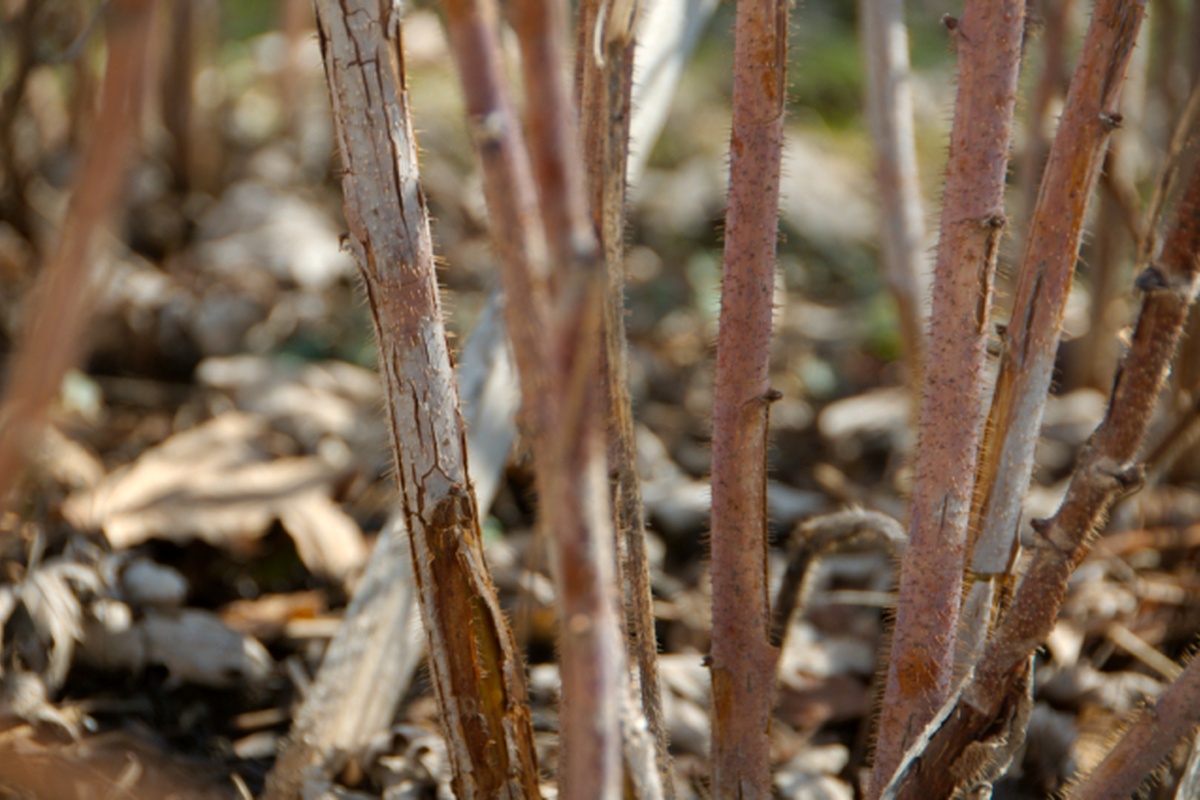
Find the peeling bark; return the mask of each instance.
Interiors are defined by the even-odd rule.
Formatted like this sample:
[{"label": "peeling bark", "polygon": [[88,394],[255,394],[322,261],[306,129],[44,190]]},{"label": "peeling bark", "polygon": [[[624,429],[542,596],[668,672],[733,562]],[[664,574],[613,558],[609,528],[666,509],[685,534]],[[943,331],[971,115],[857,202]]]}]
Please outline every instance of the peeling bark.
[{"label": "peeling bark", "polygon": [[536,762],[525,687],[524,670],[483,558],[478,513],[467,477],[465,436],[437,288],[428,219],[417,175],[416,144],[407,107],[398,6],[377,0],[317,0],[318,24],[343,165],[343,187],[350,246],[357,257],[376,329],[401,504],[412,539],[414,573],[428,640],[431,674],[445,732],[456,794],[461,798],[521,798],[538,796]]}]

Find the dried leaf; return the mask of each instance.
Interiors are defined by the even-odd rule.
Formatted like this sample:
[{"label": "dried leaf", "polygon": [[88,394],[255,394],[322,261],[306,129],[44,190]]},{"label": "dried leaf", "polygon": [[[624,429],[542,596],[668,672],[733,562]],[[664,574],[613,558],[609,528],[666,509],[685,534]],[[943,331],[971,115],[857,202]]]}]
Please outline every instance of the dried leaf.
[{"label": "dried leaf", "polygon": [[76,493],[64,504],[63,515],[77,527],[102,529],[114,549],[124,549],[154,538],[184,543],[197,537],[216,546],[235,547],[262,536],[276,519],[282,519],[287,530],[297,536],[298,551],[308,567],[317,573],[343,579],[365,560],[366,549],[358,525],[333,504],[327,495],[337,472],[319,457],[271,459],[252,443],[266,433],[266,422],[260,417],[230,411],[208,422],[173,436],[141,456],[132,466],[109,477],[93,490]]}]

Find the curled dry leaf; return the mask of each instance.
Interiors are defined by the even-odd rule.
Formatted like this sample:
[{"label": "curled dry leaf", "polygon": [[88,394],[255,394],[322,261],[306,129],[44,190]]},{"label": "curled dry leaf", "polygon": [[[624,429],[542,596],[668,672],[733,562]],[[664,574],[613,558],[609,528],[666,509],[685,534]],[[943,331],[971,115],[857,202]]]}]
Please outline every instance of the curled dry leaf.
[{"label": "curled dry leaf", "polygon": [[96,571],[84,565],[57,559],[42,565],[28,574],[21,583],[0,587],[0,631],[12,626],[14,611],[20,606],[24,607],[33,630],[6,631],[5,638],[11,641],[16,655],[25,666],[38,671],[49,690],[56,691],[65,680],[73,658],[76,644],[82,636],[83,607],[76,593],[94,594],[100,590],[101,580]]},{"label": "curled dry leaf", "polygon": [[75,493],[64,503],[63,514],[76,527],[102,530],[113,547],[121,550],[154,538],[183,543],[198,538],[220,547],[235,547],[262,536],[277,518],[295,539],[300,556],[313,572],[344,580],[365,561],[366,548],[358,525],[329,498],[332,482],[339,476],[329,464],[317,457],[272,459],[254,444],[268,429],[262,417],[229,411],[204,424],[175,435],[145,453],[129,467],[111,475],[94,489]]},{"label": "curled dry leaf", "polygon": [[272,427],[293,436],[309,451],[316,451],[324,438],[332,436],[346,443],[362,460],[379,461],[386,457],[384,424],[377,412],[382,390],[376,373],[349,363],[337,361],[302,363],[251,355],[207,358],[197,366],[197,377],[203,384],[228,394],[240,410],[260,415],[270,420]]}]

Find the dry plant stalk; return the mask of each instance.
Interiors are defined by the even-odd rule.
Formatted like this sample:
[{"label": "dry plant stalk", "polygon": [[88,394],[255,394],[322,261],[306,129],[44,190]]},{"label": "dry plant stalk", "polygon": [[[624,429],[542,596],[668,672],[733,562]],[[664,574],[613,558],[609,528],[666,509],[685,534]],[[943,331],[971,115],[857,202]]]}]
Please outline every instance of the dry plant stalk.
[{"label": "dry plant stalk", "polygon": [[[637,444],[628,380],[628,357],[625,327],[624,268],[625,205],[634,53],[634,6],[588,0],[580,5],[576,49],[576,67],[583,147],[593,224],[598,232],[608,280],[604,306],[602,365],[608,405],[609,472],[614,478],[613,517],[616,534],[618,577],[624,591],[625,627],[632,650],[632,672],[653,744],[656,769],[666,797],[675,797],[660,692],[656,635],[644,514],[637,464]],[[626,732],[626,762],[632,762],[630,735]]]},{"label": "dry plant stalk", "polygon": [[1037,5],[1038,20],[1040,24],[1038,62],[1040,68],[1028,102],[1025,141],[1018,167],[1019,226],[1014,226],[1026,235],[1050,145],[1052,107],[1061,100],[1069,78],[1067,45],[1072,36],[1071,24],[1076,0],[1042,0]]},{"label": "dry plant stalk", "polygon": [[[561,4],[539,0],[512,4],[513,21],[522,47],[533,164],[512,114],[502,78],[493,1],[446,0],[450,33],[481,162],[490,221],[508,298],[508,319],[523,389],[525,422],[532,435],[542,523],[557,539],[563,688],[560,789],[565,796],[617,797],[621,792],[619,701],[628,682],[626,656],[617,610],[618,597],[608,504],[597,376],[603,291],[595,238],[588,216],[576,129],[562,68],[561,40],[564,27]],[[545,270],[547,257],[557,265],[553,274]]]},{"label": "dry plant stalk", "polygon": [[428,640],[431,673],[447,742],[455,792],[460,797],[537,797],[538,779],[523,667],[484,561],[476,506],[468,481],[465,437],[437,288],[428,218],[418,180],[416,146],[407,105],[398,7],[372,0],[319,0],[318,24],[342,160],[345,214],[375,323],[402,508],[412,539],[414,572]]},{"label": "dry plant stalk", "polygon": [[[1140,785],[1195,728],[1200,719],[1200,661],[1193,657],[1187,668],[1168,688],[1151,708],[1139,712],[1133,724],[1118,743],[1086,778],[1069,793],[1072,800],[1120,800],[1136,796]],[[1178,797],[1191,797],[1181,787]]]},{"label": "dry plant stalk", "polygon": [[[468,123],[480,162],[492,244],[497,257],[506,294],[505,317],[524,397],[540,398],[546,394],[548,344],[543,335],[547,329],[549,304],[546,250],[528,153],[501,81],[504,73],[496,34],[497,12],[494,0],[445,0],[448,31],[464,94]],[[520,422],[527,435],[537,442],[545,425],[540,403],[525,403]]]},{"label": "dry plant stalk", "polygon": [[58,394],[65,372],[77,361],[93,295],[88,289],[99,237],[116,216],[137,137],[146,88],[146,76],[154,73],[151,61],[156,3],[151,0],[114,0],[106,12],[107,61],[101,103],[56,246],[45,265],[38,290],[27,302],[27,329],[12,359],[0,411],[0,503],[5,502],[31,447],[38,441],[49,408]]},{"label": "dry plant stalk", "polygon": [[729,798],[770,798],[769,733],[777,652],[769,643],[770,614],[767,581],[766,452],[769,405],[780,395],[769,386],[769,348],[772,321],[786,78],[789,3],[785,0],[744,0],[738,4],[735,33],[733,108],[723,274],[713,400],[711,557],[713,606],[711,663],[713,794]]},{"label": "dry plant stalk", "polygon": [[1004,191],[1024,25],[1025,0],[974,0],[967,3],[963,18],[947,24],[957,48],[960,68],[934,278],[932,316],[922,388],[909,542],[902,561],[899,599],[869,797],[875,797],[899,764],[901,756],[950,693],[974,469],[977,457],[992,286],[1001,237],[1005,228]]},{"label": "dry plant stalk", "polygon": [[1022,501],[1029,488],[1035,450],[1048,393],[1067,300],[1082,235],[1088,203],[1096,185],[1108,139],[1120,123],[1119,94],[1144,13],[1146,0],[1100,0],[1095,7],[1043,178],[1020,271],[1011,319],[1001,333],[1001,362],[990,410],[983,454],[978,469],[973,531],[978,537],[972,548],[972,567],[978,578],[1003,575],[1010,566],[1020,524]]},{"label": "dry plant stalk", "polygon": [[557,544],[561,691],[559,791],[566,797],[619,798],[622,790],[620,697],[628,690],[628,665],[618,612],[619,597],[608,496],[601,394],[598,390],[601,321],[604,301],[602,264],[590,218],[576,118],[564,71],[565,5],[561,0],[515,0],[509,10],[521,48],[529,144],[545,234],[552,262],[550,326],[549,393],[540,398],[546,425],[535,445],[542,522]]},{"label": "dry plant stalk", "polygon": [[[1071,800],[1118,800],[1138,796],[1138,788],[1200,722],[1200,662],[1194,657],[1185,672],[1172,683],[1152,707],[1140,712],[1132,726],[1095,769],[1070,791]],[[1178,798],[1194,797],[1181,789]]]},{"label": "dry plant stalk", "polygon": [[[1090,539],[1120,496],[1139,485],[1143,474],[1136,460],[1200,282],[1200,169],[1193,169],[1160,257],[1140,274],[1135,285],[1146,294],[1131,345],[1115,379],[1106,416],[1085,446],[1063,504],[1053,518],[1035,522],[1036,541],[1025,576],[968,681],[926,734],[926,747],[912,755],[895,782],[894,797],[911,799],[948,796],[956,778],[969,781],[971,745],[998,728],[1012,711],[1014,687],[1026,678],[1032,653],[1052,631],[1071,574],[1087,554]],[[1160,700],[1161,716],[1155,714],[1133,730],[1181,724],[1175,715],[1194,715],[1195,703],[1177,703],[1175,708],[1164,705],[1167,697],[1193,696],[1194,661],[1182,686]],[[1118,750],[1117,760],[1142,745],[1135,740]],[[1158,762],[1149,751],[1140,751],[1138,764]],[[1119,770],[1107,773],[1105,779],[1092,785],[1103,789]],[[1128,797],[1129,792],[1097,796]],[[1023,736],[1020,729],[1009,735]]]},{"label": "dry plant stalk", "polygon": [[906,542],[906,533],[900,523],[883,513],[853,508],[813,518],[800,525],[793,534],[789,547],[787,567],[778,587],[772,610],[771,644],[783,651],[791,619],[796,610],[804,606],[801,595],[809,572],[821,559],[833,553],[869,548],[883,551],[894,558],[903,552]]},{"label": "dry plant stalk", "polygon": [[867,113],[876,152],[876,186],[879,193],[880,221],[880,240],[885,278],[897,309],[910,387],[920,386],[925,342],[925,320],[922,311],[925,235],[924,216],[916,157],[907,32],[903,22],[904,0],[861,0],[858,4],[862,46],[867,63],[866,79]]}]

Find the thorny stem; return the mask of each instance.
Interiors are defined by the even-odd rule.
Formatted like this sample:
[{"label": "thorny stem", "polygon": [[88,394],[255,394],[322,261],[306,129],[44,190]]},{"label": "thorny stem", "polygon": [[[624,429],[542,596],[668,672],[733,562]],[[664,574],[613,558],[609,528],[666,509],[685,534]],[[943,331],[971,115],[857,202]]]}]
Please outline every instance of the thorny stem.
[{"label": "thorny stem", "polygon": [[789,3],[785,0],[742,0],[737,8],[729,191],[713,404],[712,479],[712,575],[713,593],[712,676],[713,792],[718,798],[770,798],[769,732],[777,651],[768,641],[770,621],[767,589],[766,450],[769,404],[780,396],[769,386],[769,361],[783,130]]},{"label": "thorny stem", "polygon": [[1101,762],[1069,795],[1074,800],[1117,800],[1137,796],[1137,790],[1147,777],[1170,753],[1200,721],[1200,659],[1193,658],[1188,666],[1151,707],[1138,713],[1133,724],[1118,743]]},{"label": "thorny stem", "polygon": [[978,578],[1002,575],[1009,569],[1020,523],[1023,499],[1030,485],[1035,447],[1048,394],[1067,299],[1082,236],[1088,203],[1096,185],[1108,139],[1121,122],[1118,107],[1120,90],[1145,9],[1145,0],[1100,0],[1096,5],[1043,178],[1020,271],[1011,319],[1001,334],[1001,362],[989,414],[983,454],[978,467],[976,494],[972,516],[977,537],[972,546],[972,568]]},{"label": "thorny stem", "polygon": [[[895,782],[894,798],[908,800],[947,796],[957,782],[970,779],[962,770],[968,749],[1001,721],[1012,701],[1013,689],[1027,671],[1031,653],[1050,635],[1071,574],[1088,552],[1089,540],[1115,502],[1140,483],[1142,474],[1136,460],[1200,282],[1200,170],[1194,167],[1160,258],[1143,270],[1135,285],[1146,294],[1129,351],[1117,373],[1105,417],[1085,447],[1062,505],[1053,518],[1034,523],[1035,544],[1026,574],[969,679],[937,729],[928,731],[929,740],[922,752],[914,752]],[[1195,706],[1179,705],[1180,714],[1193,713]],[[1152,725],[1167,724],[1159,717]]]},{"label": "thorny stem", "polygon": [[[633,674],[653,744],[655,765],[665,797],[675,797],[660,692],[654,615],[644,515],[638,471],[636,438],[628,380],[628,352],[625,329],[624,270],[625,199],[634,52],[631,17],[620,19],[621,6],[589,0],[580,5],[576,51],[582,134],[593,223],[599,234],[608,282],[604,310],[602,364],[607,391],[610,473],[615,479],[613,506],[620,582],[623,587],[626,630],[633,652]],[[627,751],[632,743],[626,733]],[[636,760],[627,752],[627,762]]]},{"label": "thorny stem", "polygon": [[922,388],[909,545],[902,560],[899,599],[869,797],[875,797],[896,768],[903,753],[950,693],[973,476],[977,456],[992,285],[1001,236],[1005,227],[1004,191],[1024,25],[1025,0],[968,0],[962,19],[949,26],[959,57],[959,82],[947,169],[934,281],[932,316]]}]

